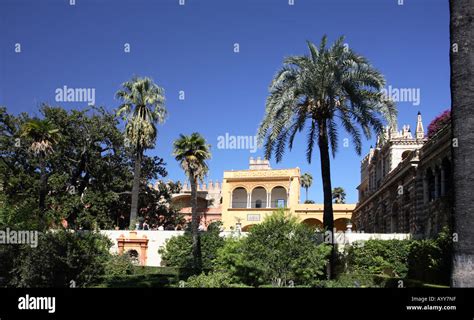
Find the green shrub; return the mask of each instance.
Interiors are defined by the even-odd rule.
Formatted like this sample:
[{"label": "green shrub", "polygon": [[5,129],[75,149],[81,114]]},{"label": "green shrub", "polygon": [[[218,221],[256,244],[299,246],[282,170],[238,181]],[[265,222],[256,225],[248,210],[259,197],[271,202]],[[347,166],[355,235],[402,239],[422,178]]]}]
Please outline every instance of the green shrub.
[{"label": "green shrub", "polygon": [[354,243],[346,249],[346,264],[349,272],[352,273],[375,274],[402,277],[406,277],[408,270],[408,257],[410,250],[411,240],[378,240],[372,239],[367,241]]},{"label": "green shrub", "polygon": [[227,239],[224,247],[218,251],[218,256],[215,262],[215,269],[224,270],[230,274],[232,281],[257,287],[263,285],[286,285],[290,282],[295,285],[312,285],[323,277],[330,253],[330,247],[323,244],[318,244],[311,229],[297,221],[294,217],[286,215],[282,209],[266,218],[262,223],[254,226],[246,237],[239,240],[233,239]]},{"label": "green shrub", "polygon": [[346,267],[341,273],[384,275],[394,278],[418,281],[422,283],[445,284],[449,284],[452,248],[452,240],[446,228],[436,239],[414,240],[369,240],[365,242],[354,243],[345,250],[345,254],[340,257],[339,264]]},{"label": "green shrub", "polygon": [[24,201],[11,204],[6,201],[7,199],[4,194],[0,194],[0,229],[4,230],[4,229],[8,228],[12,230],[43,230],[46,223],[40,219],[41,215],[37,207],[37,203],[31,199],[28,199]]},{"label": "green shrub", "polygon": [[245,259],[244,252],[244,238],[238,238],[230,237],[225,239],[225,243],[223,247],[218,250],[216,259],[215,259],[213,264],[214,270],[219,271],[226,272],[233,283],[237,283],[247,278],[245,277],[252,272],[249,265]]},{"label": "green shrub", "polygon": [[208,274],[202,274],[189,277],[184,286],[186,287],[199,288],[228,288],[233,285],[228,274],[223,272],[212,272]]},{"label": "green shrub", "polygon": [[408,278],[419,280],[425,282],[440,284],[449,284],[451,271],[452,239],[447,229],[444,229],[438,236],[436,239],[430,239],[413,241],[408,259]]},{"label": "green shrub", "polygon": [[73,281],[80,287],[85,287],[91,284],[99,278],[104,272],[105,264],[110,256],[109,249],[111,244],[109,239],[99,234],[93,232],[75,233],[64,231],[54,231],[38,235],[38,246],[34,248],[24,245],[20,247],[16,246],[8,246],[11,250],[15,251],[17,255],[12,262],[12,269],[7,273],[8,277],[8,286],[21,287],[69,287]]},{"label": "green shrub", "polygon": [[[183,235],[174,237],[166,241],[166,245],[158,250],[161,255],[163,265],[166,266],[176,267],[182,269],[192,269],[193,265],[192,246],[192,236],[190,232],[185,232]],[[218,235],[220,232],[218,226],[219,225],[211,224],[206,232],[201,232],[201,246],[203,270],[211,270],[213,266],[213,260],[216,258],[218,249],[224,245],[224,239]]]},{"label": "green shrub", "polygon": [[120,255],[116,254],[112,254],[107,260],[105,264],[105,276],[115,276],[128,275],[133,274],[135,269],[129,255],[125,254]]},{"label": "green shrub", "polygon": [[327,280],[321,281],[320,286],[327,288],[357,288],[378,287],[384,286],[380,283],[380,281],[376,281],[375,277],[373,275],[361,274],[340,274],[337,279],[331,280]]}]

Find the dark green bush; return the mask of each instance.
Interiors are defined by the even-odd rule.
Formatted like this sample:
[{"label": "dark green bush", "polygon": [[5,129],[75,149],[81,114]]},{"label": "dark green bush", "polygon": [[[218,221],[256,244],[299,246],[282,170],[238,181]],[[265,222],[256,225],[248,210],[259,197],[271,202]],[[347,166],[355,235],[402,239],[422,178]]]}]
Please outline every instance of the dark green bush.
[{"label": "dark green bush", "polygon": [[414,240],[369,240],[365,242],[356,243],[346,248],[345,253],[339,257],[339,273],[345,273],[382,275],[394,278],[418,281],[425,283],[440,284],[449,284],[452,248],[452,240],[447,229],[440,233],[436,239]]},{"label": "dark green bush", "polygon": [[[191,270],[193,266],[192,247],[192,236],[190,232],[185,232],[183,235],[174,237],[166,241],[166,245],[158,250],[161,255],[163,266],[168,266],[175,267],[186,270]],[[201,246],[203,270],[211,270],[213,266],[213,260],[216,258],[218,249],[224,245],[224,239],[219,236],[219,224],[211,224],[206,232],[201,232]]]},{"label": "dark green bush", "polygon": [[114,254],[109,257],[105,263],[105,269],[104,271],[106,276],[116,276],[129,275],[134,273],[135,267],[131,260],[129,255],[125,254],[122,255]]},{"label": "dark green bush", "polygon": [[228,274],[224,272],[212,272],[208,274],[202,274],[189,277],[187,281],[185,282],[184,287],[201,288],[229,288],[233,285]]},{"label": "dark green bush", "polygon": [[408,270],[408,257],[410,250],[411,240],[372,240],[374,239],[363,242],[357,242],[348,247],[346,258],[348,271],[354,273],[376,274],[402,277],[406,277]]},{"label": "dark green bush", "polygon": [[[12,250],[16,255],[11,261],[10,269],[6,274],[8,286],[19,287],[68,287],[72,285],[74,280],[76,286],[85,287],[91,284],[104,274],[105,263],[110,258],[109,249],[111,244],[109,239],[99,234],[93,232],[75,233],[62,230],[40,234],[38,238],[38,246],[34,248],[26,245],[19,246],[9,245],[6,251]],[[9,253],[4,252],[7,257]]]},{"label": "dark green bush", "polygon": [[269,285],[286,286],[290,283],[294,285],[312,285],[323,279],[330,252],[330,247],[323,244],[318,244],[315,238],[313,230],[297,221],[294,217],[286,215],[284,211],[280,210],[267,217],[262,223],[254,226],[246,237],[239,240],[233,239],[228,239],[225,246],[220,250],[215,265],[218,270],[224,270],[231,274],[233,282],[242,283],[253,286]]},{"label": "dark green bush", "polygon": [[451,267],[452,243],[452,239],[447,228],[440,233],[436,239],[430,239],[413,241],[408,259],[408,278],[418,280],[429,283],[442,284],[448,285],[450,281]]}]

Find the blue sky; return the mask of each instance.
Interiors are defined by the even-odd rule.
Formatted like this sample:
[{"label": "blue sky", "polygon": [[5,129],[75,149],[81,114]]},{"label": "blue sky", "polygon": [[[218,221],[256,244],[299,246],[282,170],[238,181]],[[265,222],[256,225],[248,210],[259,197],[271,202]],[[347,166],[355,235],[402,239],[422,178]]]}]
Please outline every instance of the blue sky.
[{"label": "blue sky", "polygon": [[[112,110],[120,103],[113,97],[121,83],[135,76],[148,76],[165,89],[169,116],[165,124],[160,126],[156,147],[147,154],[161,156],[166,160],[170,180],[184,180],[184,175],[172,155],[172,142],[182,133],[200,132],[213,147],[209,178],[221,181],[224,170],[247,169],[249,157],[263,156],[261,151],[217,149],[218,136],[253,136],[263,116],[268,84],[286,56],[307,53],[306,39],[318,43],[323,35],[327,34],[331,43],[340,35],[346,35],[346,42],[352,49],[368,58],[386,77],[388,87],[420,89],[420,103],[415,107],[411,101],[398,103],[400,125],[409,124],[414,131],[417,111],[422,111],[426,130],[429,121],[450,106],[449,75],[449,9],[447,0],[404,0],[401,6],[397,0],[294,0],[294,5],[289,5],[287,0],[185,0],[185,6],[179,5],[179,0],[76,0],[72,7],[67,0],[1,0],[0,5],[0,103],[14,113],[25,112],[36,113],[41,102],[64,106],[68,109],[86,107],[84,102],[55,102],[55,90],[65,85],[70,88],[95,88],[96,104]],[[358,156],[351,145],[343,147],[343,139],[348,136],[341,130],[339,150],[332,162],[332,185],[346,188],[348,202],[357,202],[356,188],[360,179],[360,160],[374,141],[364,141],[362,156]],[[287,151],[282,163],[271,162],[274,168],[300,167],[303,172],[312,172],[314,179],[309,198],[322,202],[322,190],[318,151],[314,156],[311,166],[306,163],[303,133],[291,152]],[[21,53],[14,52],[16,43],[21,44]],[[125,43],[130,44],[130,53],[123,52]],[[185,94],[185,100],[178,100],[181,89]],[[234,52],[236,42],[240,51]]]}]

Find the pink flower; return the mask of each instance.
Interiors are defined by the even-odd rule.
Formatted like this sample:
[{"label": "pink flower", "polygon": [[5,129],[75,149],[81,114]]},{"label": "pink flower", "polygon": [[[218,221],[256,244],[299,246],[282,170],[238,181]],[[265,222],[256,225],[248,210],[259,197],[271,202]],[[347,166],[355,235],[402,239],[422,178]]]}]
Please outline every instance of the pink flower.
[{"label": "pink flower", "polygon": [[434,119],[431,122],[428,126],[428,138],[430,138],[435,135],[438,131],[447,125],[451,120],[451,110],[449,109],[443,112],[438,116]]}]

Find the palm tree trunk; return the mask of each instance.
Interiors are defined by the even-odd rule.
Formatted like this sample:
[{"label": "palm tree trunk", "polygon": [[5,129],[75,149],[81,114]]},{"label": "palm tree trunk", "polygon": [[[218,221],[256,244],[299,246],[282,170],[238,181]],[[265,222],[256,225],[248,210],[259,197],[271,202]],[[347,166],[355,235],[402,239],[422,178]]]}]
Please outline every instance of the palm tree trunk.
[{"label": "palm tree trunk", "polygon": [[130,217],[129,228],[132,229],[134,228],[137,221],[138,204],[139,198],[140,185],[141,167],[143,155],[143,151],[139,148],[136,155],[134,167],[134,174],[132,190],[131,208]]},{"label": "palm tree trunk", "polygon": [[41,213],[43,214],[46,208],[46,204],[45,203],[46,199],[47,187],[47,183],[46,166],[45,159],[42,157],[40,160],[40,181],[39,202],[39,208]]},{"label": "palm tree trunk", "polygon": [[194,271],[196,273],[200,273],[202,269],[202,264],[201,247],[199,230],[198,229],[200,221],[200,217],[197,211],[197,181],[191,172],[190,176],[191,192],[192,221],[191,225],[192,239],[192,248]]},{"label": "palm tree trunk", "polygon": [[474,198],[472,194],[472,190],[474,171],[474,132],[471,127],[474,122],[474,20],[474,3],[470,0],[450,0],[450,22],[451,48],[450,53],[451,75],[452,125],[452,132],[453,138],[457,139],[457,144],[452,143],[454,196],[453,215],[454,232],[458,234],[458,241],[454,243],[453,259],[451,283],[452,287],[474,287]]},{"label": "palm tree trunk", "polygon": [[308,187],[304,188],[306,189],[306,202],[308,199]]},{"label": "palm tree trunk", "polygon": [[333,233],[334,223],[332,201],[332,192],[330,170],[330,162],[328,138],[326,125],[326,121],[324,120],[319,121],[319,136],[318,143],[320,151],[320,155],[321,171],[323,187],[324,203],[323,226],[328,233],[329,230],[330,240],[330,245],[332,246],[332,250],[330,260],[328,271],[328,277],[331,278],[334,276],[335,249],[334,240],[335,235]]},{"label": "palm tree trunk", "polygon": [[324,203],[323,226],[328,230],[332,232],[334,224],[333,217],[332,196],[332,192],[330,170],[330,163],[329,148],[327,132],[326,125],[325,121],[321,121],[319,127],[319,138],[318,143],[320,151],[321,172],[322,178],[323,187]]}]

